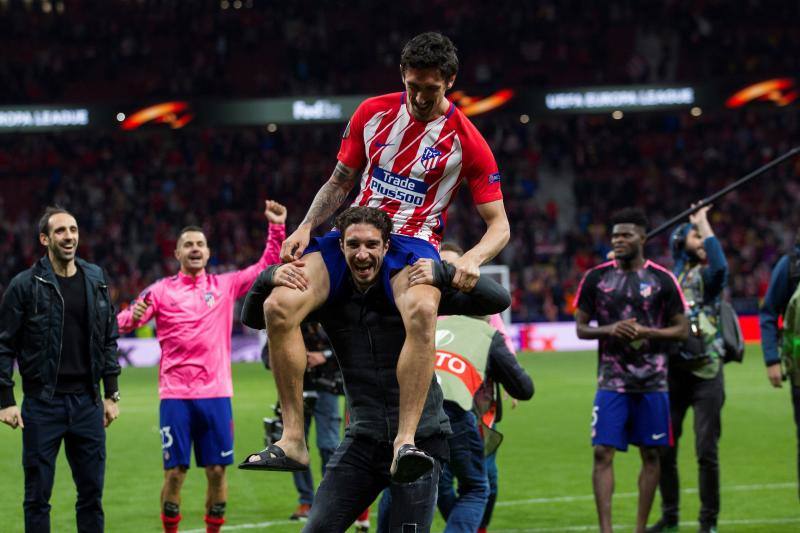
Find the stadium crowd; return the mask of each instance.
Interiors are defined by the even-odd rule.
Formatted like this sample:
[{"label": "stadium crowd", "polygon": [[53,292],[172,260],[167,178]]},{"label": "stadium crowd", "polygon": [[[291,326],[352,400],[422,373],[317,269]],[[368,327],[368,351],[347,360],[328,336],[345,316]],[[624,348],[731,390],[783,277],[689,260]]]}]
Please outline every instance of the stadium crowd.
[{"label": "stadium crowd", "polygon": [[[436,29],[449,35],[459,47],[461,66],[459,86],[474,89],[493,87],[501,77],[504,84],[537,86],[605,84],[713,79],[736,80],[796,72],[800,63],[797,54],[785,53],[800,46],[794,23],[800,13],[797,3],[754,0],[732,9],[721,0],[699,3],[686,1],[635,3],[618,0],[599,2],[538,0],[534,2],[420,1],[397,3],[310,1],[207,0],[189,3],[136,0],[93,3],[81,0],[0,0],[0,104],[66,100],[70,101],[160,98],[173,96],[214,97],[329,93],[379,93],[394,89],[398,80],[396,52],[406,38],[397,28]],[[671,20],[669,27],[658,27],[652,21]]]},{"label": "stadium crowd", "polygon": [[[55,134],[5,137],[0,149],[0,292],[14,275],[32,263],[40,252],[32,229],[40,207],[51,201],[63,204],[74,211],[84,231],[81,255],[107,268],[118,300],[123,306],[151,282],[173,271],[174,238],[179,227],[203,221],[213,250],[211,269],[220,272],[247,264],[261,253],[265,228],[259,201],[272,197],[288,205],[290,229],[300,221],[319,184],[331,173],[342,125],[281,127],[274,133],[255,128],[94,134]],[[516,116],[493,115],[475,118],[499,161],[513,238],[498,260],[510,267],[513,297],[512,318],[521,321],[550,321],[572,317],[572,298],[582,272],[602,260],[609,248],[605,223],[611,211],[639,200],[655,224],[789,148],[787,139],[796,138],[800,127],[798,112],[764,112],[719,111],[695,118],[684,112],[626,116],[623,120],[594,116],[521,124]],[[782,166],[743,190],[724,198],[712,212],[712,221],[728,254],[731,274],[730,295],[741,312],[754,312],[769,282],[769,269],[788,245],[800,220],[794,207],[800,199],[800,163]],[[468,196],[464,190],[449,214],[446,238],[469,245],[480,237]],[[569,203],[545,198],[544,175],[571,183]],[[669,265],[666,235],[650,244],[650,256]]]}]

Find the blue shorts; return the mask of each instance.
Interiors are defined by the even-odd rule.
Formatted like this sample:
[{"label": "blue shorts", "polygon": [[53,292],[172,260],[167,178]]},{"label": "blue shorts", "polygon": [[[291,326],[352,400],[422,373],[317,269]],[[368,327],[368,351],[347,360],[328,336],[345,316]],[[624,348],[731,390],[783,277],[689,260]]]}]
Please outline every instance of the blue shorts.
[{"label": "blue shorts", "polygon": [[[440,257],[436,248],[427,241],[413,237],[395,234],[391,234],[389,246],[379,275],[387,295],[393,300],[393,294],[390,278],[398,271],[422,258],[428,258],[439,261]],[[344,255],[340,246],[340,239],[341,233],[337,230],[333,230],[321,237],[312,238],[303,255],[320,251],[329,274],[330,286],[328,302],[333,301],[341,290],[349,272]]]},{"label": "blue shorts", "polygon": [[160,431],[162,443],[164,469],[168,469],[180,466],[189,467],[192,443],[195,449],[195,461],[198,467],[217,465],[228,465],[233,463],[233,418],[230,398],[210,398],[206,399],[165,399],[160,401]]},{"label": "blue shorts", "polygon": [[621,451],[626,451],[629,444],[640,446],[656,447],[673,445],[673,437],[671,429],[669,397],[667,392],[624,393],[599,389],[596,394],[592,415],[592,445],[612,446]]}]

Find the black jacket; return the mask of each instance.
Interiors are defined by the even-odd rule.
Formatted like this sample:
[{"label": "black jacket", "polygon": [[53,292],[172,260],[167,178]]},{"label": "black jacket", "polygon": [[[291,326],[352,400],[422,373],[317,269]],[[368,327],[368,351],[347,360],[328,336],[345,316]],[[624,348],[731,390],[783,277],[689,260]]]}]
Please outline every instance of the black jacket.
[{"label": "black jacket", "polygon": [[[354,287],[351,276],[347,276],[346,286],[336,298],[311,314],[307,319],[321,322],[329,338],[343,374],[347,401],[350,412],[349,434],[354,437],[361,436],[380,441],[392,442],[397,432],[399,409],[399,387],[396,375],[397,362],[405,339],[405,329],[398,311],[379,283],[362,293]],[[492,314],[504,310],[510,303],[508,292],[488,277],[482,276],[474,290],[466,294],[449,287],[453,271],[450,267],[447,276],[441,276],[441,265],[437,286],[443,287],[439,314]],[[416,439],[420,440],[450,432],[449,421],[442,408],[442,390],[433,377],[417,430]],[[242,323],[257,329],[264,327],[263,302],[272,288],[271,281],[276,264],[262,272],[246,297],[242,313]]]},{"label": "black jacket", "polygon": [[[44,257],[12,279],[0,305],[0,408],[15,404],[13,389],[13,363],[17,360],[25,394],[45,399],[52,398],[55,391],[60,362],[64,306],[58,283],[48,257]],[[92,381],[96,397],[99,397],[98,381],[103,378],[106,397],[117,390],[117,376],[121,373],[117,359],[117,345],[118,331],[116,317],[103,271],[97,266],[76,257],[76,265],[83,271],[86,287]]]},{"label": "black jacket", "polygon": [[492,382],[501,384],[511,397],[520,400],[530,400],[534,393],[534,385],[531,377],[520,364],[517,358],[509,349],[502,334],[498,331],[494,333],[490,347],[486,370],[486,375]]}]

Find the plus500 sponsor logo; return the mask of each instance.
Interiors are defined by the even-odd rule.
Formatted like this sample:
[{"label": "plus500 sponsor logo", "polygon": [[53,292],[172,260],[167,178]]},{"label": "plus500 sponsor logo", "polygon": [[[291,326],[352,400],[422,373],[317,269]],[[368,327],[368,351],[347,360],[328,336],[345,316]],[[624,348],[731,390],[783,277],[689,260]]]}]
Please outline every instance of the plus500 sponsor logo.
[{"label": "plus500 sponsor logo", "polygon": [[377,166],[373,171],[370,183],[370,189],[376,194],[382,195],[386,197],[417,206],[421,206],[424,201],[428,186],[424,181],[411,178],[386,171]]}]

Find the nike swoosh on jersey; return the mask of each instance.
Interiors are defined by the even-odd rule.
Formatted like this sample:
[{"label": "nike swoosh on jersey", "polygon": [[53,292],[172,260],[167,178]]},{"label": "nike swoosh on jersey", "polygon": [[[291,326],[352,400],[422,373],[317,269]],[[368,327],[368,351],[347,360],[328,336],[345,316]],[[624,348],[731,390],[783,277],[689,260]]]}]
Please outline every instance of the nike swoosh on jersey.
[{"label": "nike swoosh on jersey", "polygon": [[651,437],[654,440],[658,440],[666,436],[666,433],[661,433],[659,434],[652,434]]},{"label": "nike swoosh on jersey", "polygon": [[223,457],[226,457],[232,455],[234,452],[234,450],[227,450],[229,451],[224,451],[219,454]]}]

